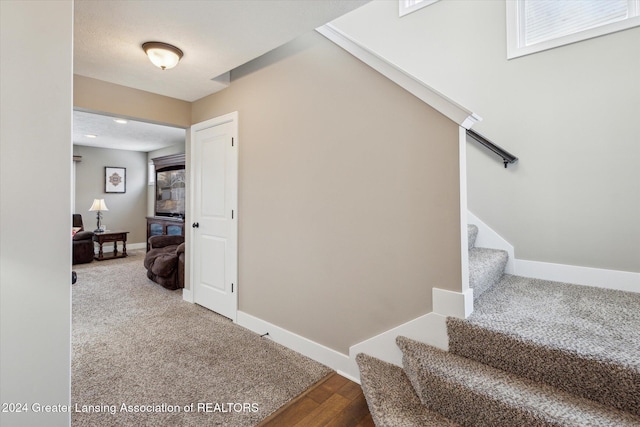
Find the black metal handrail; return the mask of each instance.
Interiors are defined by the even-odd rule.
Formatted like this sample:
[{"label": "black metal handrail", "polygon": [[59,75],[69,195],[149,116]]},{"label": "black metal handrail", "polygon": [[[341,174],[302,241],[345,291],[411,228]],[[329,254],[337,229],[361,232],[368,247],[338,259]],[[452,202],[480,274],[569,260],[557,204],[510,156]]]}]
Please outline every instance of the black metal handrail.
[{"label": "black metal handrail", "polygon": [[506,169],[508,164],[512,164],[518,161],[518,158],[490,141],[488,139],[474,131],[467,128],[466,132],[468,136],[469,136],[482,145],[502,158],[504,163]]}]

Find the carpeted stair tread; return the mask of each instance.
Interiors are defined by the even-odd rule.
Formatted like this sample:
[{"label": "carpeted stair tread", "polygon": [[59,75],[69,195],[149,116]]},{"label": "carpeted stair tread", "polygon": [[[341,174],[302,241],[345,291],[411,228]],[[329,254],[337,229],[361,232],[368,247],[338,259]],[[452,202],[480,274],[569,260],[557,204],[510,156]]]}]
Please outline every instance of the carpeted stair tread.
[{"label": "carpeted stair tread", "polygon": [[448,318],[449,350],[454,353],[521,376],[548,384],[569,392],[640,416],[640,294],[588,287],[505,275],[502,280],[475,302],[475,312],[466,320]]},{"label": "carpeted stair tread", "polygon": [[584,427],[593,426],[614,426],[619,427],[640,425],[640,417],[600,404],[512,374],[404,337],[397,337],[397,343],[403,353],[404,370],[423,404],[429,408],[462,425],[475,427],[566,426]]},{"label": "carpeted stair tread", "polygon": [[377,427],[454,427],[459,425],[429,410],[420,402],[402,368],[362,353],[355,357],[360,370],[362,388],[372,417]]},{"label": "carpeted stair tread", "polygon": [[504,270],[508,260],[508,255],[506,251],[502,250],[474,247],[469,252],[469,284],[474,293],[474,299],[476,299],[500,280],[504,273]]},{"label": "carpeted stair tread", "polygon": [[478,227],[472,224],[468,224],[468,249],[471,250],[475,245],[476,240],[478,233]]}]

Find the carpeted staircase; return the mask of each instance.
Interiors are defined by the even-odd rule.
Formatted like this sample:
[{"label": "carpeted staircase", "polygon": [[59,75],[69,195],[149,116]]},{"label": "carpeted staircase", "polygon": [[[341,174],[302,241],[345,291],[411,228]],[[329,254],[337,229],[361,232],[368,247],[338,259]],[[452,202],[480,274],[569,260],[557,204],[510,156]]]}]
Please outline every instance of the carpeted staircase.
[{"label": "carpeted staircase", "polygon": [[526,278],[503,274],[508,255],[503,251],[475,247],[477,227],[469,225],[469,254],[470,284],[474,289],[474,313],[466,320],[448,318],[449,352],[403,337],[398,337],[396,341],[403,354],[402,368],[363,354],[357,356],[363,390],[376,426],[491,426],[640,426],[640,294],[609,290]]}]

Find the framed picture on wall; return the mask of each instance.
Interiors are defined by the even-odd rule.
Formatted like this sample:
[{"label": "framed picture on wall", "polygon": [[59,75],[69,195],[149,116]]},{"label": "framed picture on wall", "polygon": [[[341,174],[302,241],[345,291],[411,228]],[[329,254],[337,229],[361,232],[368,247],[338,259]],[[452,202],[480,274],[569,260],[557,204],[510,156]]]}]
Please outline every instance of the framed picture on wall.
[{"label": "framed picture on wall", "polygon": [[126,168],[116,167],[105,167],[105,193],[126,193]]}]

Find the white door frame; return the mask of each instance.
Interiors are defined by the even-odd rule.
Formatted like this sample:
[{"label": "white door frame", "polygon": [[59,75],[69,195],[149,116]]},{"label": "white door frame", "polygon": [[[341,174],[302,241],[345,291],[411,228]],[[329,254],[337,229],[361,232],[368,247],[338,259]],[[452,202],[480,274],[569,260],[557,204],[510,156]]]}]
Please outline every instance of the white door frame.
[{"label": "white door frame", "polygon": [[[193,281],[195,264],[194,244],[194,231],[191,226],[192,220],[192,215],[195,211],[195,189],[193,183],[195,183],[195,168],[192,166],[189,172],[190,185],[189,186],[189,213],[186,219],[190,221],[185,224],[185,233],[188,233],[189,241],[188,248],[190,261],[188,268],[189,272],[187,284],[188,288],[183,289],[183,299],[194,304],[194,285]],[[191,165],[195,164],[193,157],[196,155],[195,150],[196,132],[230,122],[234,123],[234,144],[238,145],[238,111],[223,115],[192,125],[190,129],[189,148],[189,159]],[[233,230],[234,238],[236,242],[235,265],[235,270],[233,274],[235,277],[235,282],[236,314],[232,318],[235,324],[237,317],[237,302],[239,290],[238,279],[238,222],[236,219]],[[236,178],[235,198],[235,217],[237,220],[238,210],[238,181]],[[235,161],[239,161],[239,156],[237,156]]]}]

